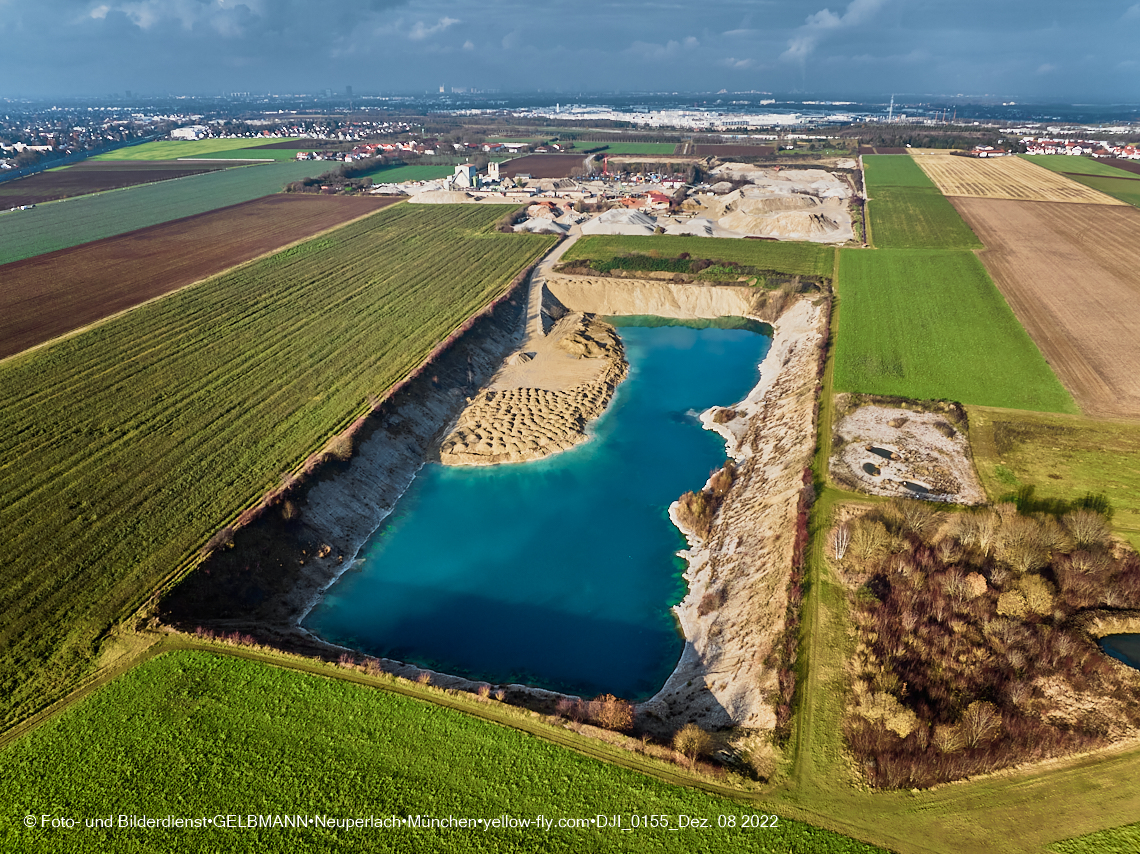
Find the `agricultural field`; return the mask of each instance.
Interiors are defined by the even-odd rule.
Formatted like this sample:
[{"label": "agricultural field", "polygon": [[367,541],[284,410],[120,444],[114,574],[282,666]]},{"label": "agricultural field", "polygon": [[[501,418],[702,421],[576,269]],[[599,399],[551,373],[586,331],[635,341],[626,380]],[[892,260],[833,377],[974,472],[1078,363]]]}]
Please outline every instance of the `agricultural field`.
[{"label": "agricultural field", "polygon": [[606,260],[629,254],[641,254],[665,258],[676,258],[685,252],[695,259],[716,259],[796,275],[830,278],[833,274],[835,251],[832,247],[812,243],[747,240],[669,235],[633,236],[592,235],[583,237],[567,250],[562,260],[567,262],[581,259]]},{"label": "agricultural field", "polygon": [[394,206],[365,219],[143,306],[87,331],[10,359],[0,368],[0,519],[0,719],[9,722],[65,691],[90,667],[98,639],[112,623],[133,610],[214,533],[365,411],[369,395],[381,397],[481,306],[500,295],[515,275],[555,243],[550,236],[500,234],[492,230],[508,206]]},{"label": "agricultural field", "polygon": [[361,178],[371,178],[374,183],[398,183],[402,182],[435,180],[450,176],[454,173],[454,167],[446,165],[430,165],[413,164],[407,165],[383,166],[354,177]]},{"label": "agricultural field", "polygon": [[988,495],[994,500],[1031,486],[1037,500],[1071,500],[1087,494],[1105,494],[1114,509],[1112,522],[1115,530],[1140,550],[1140,424],[1115,421],[1097,421],[1079,416],[1051,415],[976,407],[969,407],[971,443],[976,465]]},{"label": "agricultural field", "polygon": [[176,160],[182,158],[221,157],[226,155],[238,159],[294,159],[296,150],[259,148],[266,142],[253,138],[243,139],[162,140],[122,148],[94,156],[92,160],[103,161]]},{"label": "agricultural field", "polygon": [[1081,206],[978,199],[955,199],[955,204],[988,248],[979,255],[1014,311],[1086,414],[1104,417],[1134,417],[1140,415],[1140,351],[1135,330],[1140,329],[1140,211],[1127,206]]},{"label": "agricultural field", "polygon": [[[539,850],[629,851],[630,846],[664,852],[751,850],[760,838],[768,850],[845,854],[871,854],[881,850],[784,817],[772,828],[742,828],[743,817],[764,810],[658,780],[578,753],[520,731],[392,692],[210,653],[185,651],[165,653],[134,669],[0,753],[0,773],[8,783],[0,799],[9,815],[55,813],[86,817],[126,814],[155,816],[272,815],[326,815],[339,818],[411,816],[536,819],[625,815],[667,815],[675,828],[678,814],[709,819],[709,828],[618,830],[614,828],[489,829],[262,829],[243,832],[243,847],[284,852],[343,851],[347,849],[527,852]],[[9,851],[105,852],[112,846],[172,852],[212,850],[235,829],[44,831],[9,819],[0,826],[0,846]],[[734,816],[734,827],[718,827],[719,815]]]},{"label": "agricultural field", "polygon": [[0,294],[0,359],[133,307],[145,301],[222,272],[257,257],[374,211],[399,199],[389,198],[280,194],[24,260],[0,267],[5,287]]},{"label": "agricultural field", "polygon": [[1120,205],[1124,203],[1018,157],[978,158],[945,154],[915,155],[916,161],[946,196],[1033,201]]},{"label": "agricultural field", "polygon": [[913,158],[894,155],[869,155],[863,157],[865,184],[879,190],[887,188],[907,188],[937,190],[937,186],[917,164]]},{"label": "agricultural field", "polygon": [[[627,143],[601,143],[595,145],[604,145],[604,149],[595,153],[599,156],[612,155],[673,155],[678,147],[672,143],[646,143],[631,142]],[[587,145],[584,147],[593,147],[593,145]]]},{"label": "agricultural field", "polygon": [[567,178],[576,171],[584,171],[585,154],[532,154],[503,162],[499,172],[505,177],[513,178],[521,174],[529,175],[533,178]]},{"label": "agricultural field", "polygon": [[1090,158],[1064,155],[1022,155],[1026,160],[1063,175],[1086,186],[1133,206],[1140,207],[1140,175]]},{"label": "agricultural field", "polygon": [[23,205],[36,204],[71,197],[194,175],[219,169],[231,168],[232,164],[162,162],[110,162],[84,162],[71,166],[45,171],[23,178],[0,183],[0,210]]},{"label": "agricultural field", "polygon": [[1038,411],[1075,412],[1070,398],[973,253],[962,251],[841,249],[835,383],[837,390],[925,399],[951,399],[959,402]]},{"label": "agricultural field", "polygon": [[722,158],[753,157],[769,157],[775,155],[776,147],[769,145],[727,144],[697,144],[692,146],[692,154],[699,157],[706,157],[710,156]]},{"label": "agricultural field", "polygon": [[136,186],[100,194],[58,201],[28,210],[0,214],[0,265],[267,196],[282,191],[286,183],[323,173],[329,164],[316,162],[293,162],[266,164],[214,171],[174,181]]},{"label": "agricultural field", "polygon": [[877,248],[900,249],[960,249],[981,248],[982,244],[962,219],[949,200],[936,189],[922,189],[897,187],[876,189],[868,185],[867,215],[869,222],[870,241]]}]

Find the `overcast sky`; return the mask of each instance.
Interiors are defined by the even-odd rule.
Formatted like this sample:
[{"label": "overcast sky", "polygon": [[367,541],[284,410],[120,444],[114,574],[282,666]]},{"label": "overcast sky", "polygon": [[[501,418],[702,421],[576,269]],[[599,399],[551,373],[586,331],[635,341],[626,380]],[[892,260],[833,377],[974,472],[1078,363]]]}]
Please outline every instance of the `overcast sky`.
[{"label": "overcast sky", "polygon": [[95,95],[128,90],[145,93],[306,92],[352,85],[357,93],[438,91],[440,85],[509,91],[764,91],[858,97],[889,93],[995,95],[1012,99],[1105,102],[1140,102],[1140,1],[1077,3],[1070,0],[854,0],[829,3],[795,0],[572,0],[406,0],[0,0],[0,94],[10,96]]}]

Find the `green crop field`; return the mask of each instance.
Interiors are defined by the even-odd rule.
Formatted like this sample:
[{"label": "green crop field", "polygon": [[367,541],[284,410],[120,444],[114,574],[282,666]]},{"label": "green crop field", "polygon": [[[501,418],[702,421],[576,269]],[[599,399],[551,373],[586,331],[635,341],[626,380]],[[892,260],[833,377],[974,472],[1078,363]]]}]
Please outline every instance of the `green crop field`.
[{"label": "green crop field", "polygon": [[354,177],[363,178],[371,178],[374,183],[397,183],[401,182],[435,180],[449,176],[454,173],[454,166],[446,165],[429,165],[414,164],[410,165],[383,166]]},{"label": "green crop field", "polygon": [[66,689],[89,666],[98,637],[220,528],[364,410],[368,394],[383,395],[475,310],[502,292],[513,276],[555,242],[548,236],[504,235],[489,230],[509,207],[396,205],[366,219],[144,306],[82,334],[0,364],[0,613],[0,720],[10,720]]},{"label": "green crop field", "polygon": [[711,259],[731,262],[790,274],[817,277],[831,277],[834,265],[834,248],[821,244],[664,235],[642,236],[624,236],[595,235],[583,237],[567,250],[563,260],[568,261],[584,259],[605,260],[628,254],[641,254],[665,258],[675,258],[686,252],[694,259]]},{"label": "green crop field", "polygon": [[1079,416],[1042,414],[975,407],[970,407],[971,441],[975,462],[987,494],[994,500],[1028,486],[1034,487],[1036,498],[1071,500],[1089,493],[1106,495],[1114,509],[1113,527],[1140,550],[1140,425],[1117,421],[1096,421]]},{"label": "green crop field", "polygon": [[672,155],[676,149],[676,145],[672,143],[626,143],[616,142],[614,143],[578,143],[576,148],[583,149],[604,145],[604,150],[597,152],[598,156],[607,155]]},{"label": "green crop field", "polygon": [[0,213],[0,264],[7,263],[184,217],[259,198],[281,191],[287,183],[324,172],[329,164],[316,162],[291,162],[254,165],[218,171],[38,205],[34,210]]},{"label": "green crop field", "polygon": [[[234,849],[291,852],[366,850],[497,851],[802,851],[817,854],[868,854],[881,850],[784,817],[768,828],[740,827],[757,809],[723,798],[664,783],[497,724],[391,692],[205,652],[167,652],[148,661],[0,753],[6,819],[0,823],[0,846],[6,851],[69,852],[124,850],[179,852]],[[614,827],[429,829],[415,827],[340,829],[86,829],[81,820],[120,814],[149,816],[294,815],[352,818],[427,816],[438,818],[590,819],[612,816],[665,816],[675,828],[681,815],[709,821],[707,828],[620,830]],[[81,828],[67,831],[23,827],[23,815],[77,816]]]},{"label": "green crop field", "polygon": [[951,399],[959,402],[1019,409],[1076,413],[1077,408],[972,252],[850,249],[841,251],[839,286],[840,305],[835,382],[838,390],[928,399]]},{"label": "green crop field", "polygon": [[[95,156],[93,160],[174,160],[187,157],[201,157],[229,152],[231,153],[278,141],[271,138],[248,138],[242,139],[162,140],[118,149]],[[275,159],[275,155],[284,155],[284,159],[295,159],[296,151],[286,150],[261,149],[254,153],[241,153],[241,157],[268,159]]]},{"label": "green crop field", "polygon": [[1061,174],[1079,183],[1134,206],[1140,207],[1140,175],[1123,170],[1090,158],[1065,155],[1022,155],[1023,159]]},{"label": "green crop field", "polygon": [[983,248],[981,243],[950,202],[936,189],[925,189],[894,187],[876,188],[868,183],[868,200],[867,204],[871,241],[876,248],[905,249],[960,249]]},{"label": "green crop field", "polygon": [[865,181],[869,186],[878,188],[897,187],[929,189],[938,189],[933,182],[909,155],[863,155]]},{"label": "green crop field", "polygon": [[868,218],[870,222],[870,243],[879,248],[902,249],[963,249],[982,248],[981,243],[951,204],[910,157],[903,155],[868,155],[864,158]]}]

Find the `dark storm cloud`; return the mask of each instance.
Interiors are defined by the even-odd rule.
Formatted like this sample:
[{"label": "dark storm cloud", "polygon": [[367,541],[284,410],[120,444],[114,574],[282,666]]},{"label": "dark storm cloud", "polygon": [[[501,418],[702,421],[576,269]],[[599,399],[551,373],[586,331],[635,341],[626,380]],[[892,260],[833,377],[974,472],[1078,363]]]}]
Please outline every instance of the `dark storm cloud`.
[{"label": "dark storm cloud", "polygon": [[327,0],[43,0],[36,4],[0,0],[0,76],[6,94],[98,93],[126,88],[152,92],[289,91],[353,84],[360,91],[422,91],[444,85],[508,90],[731,90],[806,91],[855,96],[890,92],[1004,94],[1014,97],[1058,97],[1106,100],[1140,100],[1134,46],[1140,38],[1140,3],[1127,0],[1086,6],[1057,0],[947,3],[924,0],[851,0],[832,2],[727,1],[711,3],[580,0],[572,4],[490,0]]}]

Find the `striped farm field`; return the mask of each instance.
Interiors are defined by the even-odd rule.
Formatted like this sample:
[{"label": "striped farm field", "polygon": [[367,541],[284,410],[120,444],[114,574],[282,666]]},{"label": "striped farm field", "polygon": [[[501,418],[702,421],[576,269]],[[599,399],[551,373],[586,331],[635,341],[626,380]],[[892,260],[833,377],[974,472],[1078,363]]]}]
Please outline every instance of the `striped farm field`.
[{"label": "striped farm field", "polygon": [[966,251],[842,249],[841,253],[835,383],[837,390],[925,399],[949,399],[959,402],[1015,409],[1074,413],[1077,408],[974,254]]},{"label": "striped farm field", "polygon": [[258,148],[273,139],[244,138],[237,139],[162,140],[121,148],[95,156],[93,160],[115,161],[177,160],[181,158],[214,157],[227,154],[235,158],[268,160],[279,159],[291,160],[295,158],[295,151]]},{"label": "striped farm field", "polygon": [[329,164],[316,161],[262,164],[222,170],[50,203],[28,210],[0,214],[0,265],[263,197],[282,191],[287,183],[326,172]]},{"label": "striped farm field", "polygon": [[1033,164],[1042,166],[1084,185],[1133,206],[1140,207],[1140,175],[1091,158],[1063,155],[1021,155]]},{"label": "striped farm field", "polygon": [[203,279],[396,202],[398,198],[327,196],[304,194],[276,194],[272,196],[0,266],[4,287],[0,294],[0,359]]},{"label": "striped farm field", "polygon": [[1124,203],[1018,157],[980,158],[942,154],[915,155],[915,160],[946,196],[1118,205]]},{"label": "striped farm field", "polygon": [[510,207],[394,205],[360,221],[138,308],[112,321],[0,364],[0,654],[0,721],[7,723],[66,691],[90,667],[98,638],[225,524],[368,408],[367,397],[383,395],[476,310],[501,294],[514,276],[555,242],[550,236],[498,234],[491,229]]}]

